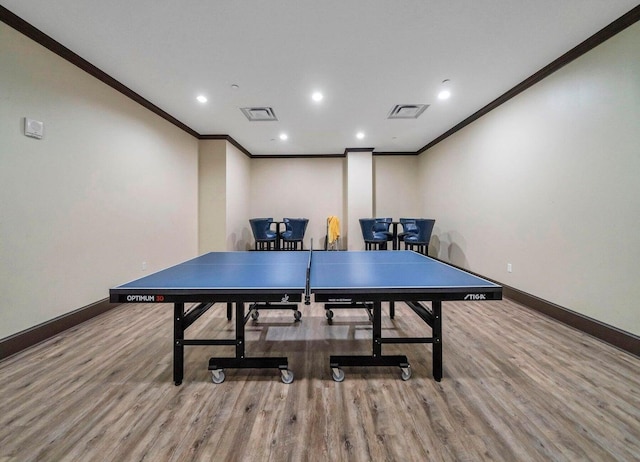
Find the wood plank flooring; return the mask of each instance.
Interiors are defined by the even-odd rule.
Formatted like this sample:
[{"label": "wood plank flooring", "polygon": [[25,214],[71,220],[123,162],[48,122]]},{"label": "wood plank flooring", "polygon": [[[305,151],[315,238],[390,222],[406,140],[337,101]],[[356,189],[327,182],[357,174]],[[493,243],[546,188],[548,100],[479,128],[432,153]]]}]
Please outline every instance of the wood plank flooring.
[{"label": "wood plank flooring", "polygon": [[[213,385],[207,368],[209,356],[233,355],[233,347],[186,347],[184,384],[176,388],[172,382],[172,305],[124,305],[0,363],[0,461],[402,461],[632,461],[640,459],[640,359],[504,299],[496,302],[447,302],[443,303],[444,377],[440,384],[431,378],[431,345],[384,345],[384,354],[407,354],[412,367],[413,377],[404,383],[397,368],[345,368],[346,381],[335,384],[328,366],[329,354],[369,353],[371,329],[364,311],[336,310],[334,325],[328,326],[321,305],[300,306],[304,318],[296,324],[291,311],[266,311],[247,325],[247,355],[286,355],[296,378],[290,386],[282,383],[276,370],[227,370],[225,383]],[[234,321],[226,321],[226,306],[215,306],[187,331],[187,337],[233,336]],[[383,336],[419,336],[430,331],[408,307],[398,303],[394,321],[384,315]]]}]

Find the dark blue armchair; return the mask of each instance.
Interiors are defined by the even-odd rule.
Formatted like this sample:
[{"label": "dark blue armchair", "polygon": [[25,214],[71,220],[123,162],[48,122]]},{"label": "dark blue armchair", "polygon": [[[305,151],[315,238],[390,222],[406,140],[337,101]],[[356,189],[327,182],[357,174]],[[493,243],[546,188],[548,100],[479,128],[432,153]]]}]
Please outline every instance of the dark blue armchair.
[{"label": "dark blue armchair", "polygon": [[417,229],[417,233],[408,233],[404,235],[403,240],[405,244],[405,249],[413,251],[415,246],[418,252],[427,255],[428,253],[428,246],[435,223],[435,219],[416,219],[415,224]]},{"label": "dark blue armchair", "polygon": [[[360,224],[361,228],[366,250],[384,250],[387,248],[388,232],[380,231],[376,231],[376,218],[360,218]],[[381,225],[385,225],[388,231],[388,224],[379,222],[378,228],[382,229]]]},{"label": "dark blue armchair", "polygon": [[406,235],[417,234],[418,230],[416,223],[415,224],[416,218],[399,218],[399,222],[402,227],[402,232],[398,233],[397,237],[399,242],[403,242]]},{"label": "dark blue armchair", "polygon": [[375,218],[375,222],[373,228],[374,234],[379,233],[386,235],[387,241],[393,241],[394,238],[393,233],[390,229],[391,223],[392,225],[393,219],[391,218]]},{"label": "dark blue armchair", "polygon": [[255,241],[255,250],[271,250],[275,248],[277,237],[276,232],[271,230],[272,218],[254,218],[249,220]]},{"label": "dark blue armchair", "polygon": [[282,240],[282,250],[297,250],[299,243],[301,251],[303,248],[303,241],[309,219],[305,218],[284,218],[283,221],[285,225],[285,231],[279,234]]}]

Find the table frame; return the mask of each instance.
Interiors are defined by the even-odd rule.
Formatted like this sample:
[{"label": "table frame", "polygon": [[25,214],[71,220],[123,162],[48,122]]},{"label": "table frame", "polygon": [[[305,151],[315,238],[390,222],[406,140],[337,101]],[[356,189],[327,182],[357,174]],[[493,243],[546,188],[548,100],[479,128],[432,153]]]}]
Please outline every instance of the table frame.
[{"label": "table frame", "polygon": [[[311,293],[316,303],[325,303],[325,310],[329,307],[342,308],[353,306],[366,307],[372,324],[372,338],[371,355],[331,355],[329,361],[334,380],[341,381],[344,377],[340,367],[361,366],[367,367],[396,366],[402,370],[402,379],[407,380],[411,374],[409,362],[405,355],[383,355],[382,344],[432,343],[432,373],[435,381],[441,381],[443,373],[442,332],[442,302],[459,300],[498,300],[502,298],[502,286],[489,286],[446,288],[396,288],[363,289],[343,288],[307,288],[303,291],[298,288],[221,290],[217,289],[199,289],[196,294],[191,290],[169,290],[160,288],[112,289],[110,297],[111,302],[174,303],[173,330],[173,382],[180,386],[184,377],[184,346],[235,346],[235,357],[212,357],[209,361],[209,368],[214,382],[225,380],[218,371],[227,368],[276,368],[281,372],[283,382],[290,384],[294,376],[288,369],[288,359],[284,357],[245,357],[245,325],[253,312],[260,308],[260,304],[269,303],[271,308],[297,310],[297,303],[301,303],[304,295],[306,304],[310,303]],[[382,302],[389,302],[390,318],[395,316],[395,302],[403,302],[419,316],[421,320],[431,328],[431,337],[382,337]],[[234,303],[236,316],[235,339],[185,339],[185,331],[216,303],[226,303],[227,320],[232,320]],[[194,303],[193,307],[185,311],[186,303]]]},{"label": "table frame", "polygon": [[[367,303],[372,304],[372,315],[370,319],[372,323],[372,340],[371,355],[330,355],[330,366],[333,372],[333,380],[340,381],[344,376],[339,370],[343,367],[357,366],[361,367],[398,366],[402,371],[402,380],[407,380],[411,375],[409,363],[407,357],[403,355],[382,355],[382,344],[432,343],[432,374],[435,380],[439,382],[443,376],[442,329],[442,301],[458,301],[469,297],[469,293],[473,293],[474,298],[485,300],[494,300],[501,299],[502,288],[465,288],[464,290],[435,293],[421,292],[400,292],[359,293],[348,290],[330,290],[314,292],[315,302],[326,303],[325,308],[347,308],[351,305],[358,306]],[[419,316],[421,320],[432,329],[432,337],[382,337],[382,304],[385,300],[389,302],[389,310],[391,319],[395,314],[395,302],[403,302]],[[431,306],[427,306],[425,302],[430,302]]]}]

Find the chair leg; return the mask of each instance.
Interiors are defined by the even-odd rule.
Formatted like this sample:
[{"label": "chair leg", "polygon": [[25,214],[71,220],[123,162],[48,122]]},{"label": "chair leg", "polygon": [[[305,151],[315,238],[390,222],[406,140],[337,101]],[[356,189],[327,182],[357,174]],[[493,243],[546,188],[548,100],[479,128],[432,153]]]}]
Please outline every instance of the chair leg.
[{"label": "chair leg", "polygon": [[428,248],[428,244],[409,243],[405,241],[405,250],[414,250],[414,247],[416,247],[416,251],[421,254],[426,255],[427,255]]},{"label": "chair leg", "polygon": [[282,248],[284,250],[298,250],[298,244],[300,244],[300,250],[304,250],[303,243],[302,241],[296,241],[283,241]]},{"label": "chair leg", "polygon": [[271,241],[256,241],[254,246],[255,250],[265,251],[275,250],[275,242]]}]

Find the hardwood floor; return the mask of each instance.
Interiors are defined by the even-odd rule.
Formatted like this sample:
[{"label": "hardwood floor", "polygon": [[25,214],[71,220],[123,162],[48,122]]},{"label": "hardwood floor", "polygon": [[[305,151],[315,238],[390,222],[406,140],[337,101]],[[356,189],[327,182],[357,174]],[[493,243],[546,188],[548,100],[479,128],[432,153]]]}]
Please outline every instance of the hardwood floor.
[{"label": "hardwood floor", "polygon": [[[213,385],[207,367],[209,356],[233,355],[233,347],[186,347],[184,384],[176,388],[172,382],[172,307],[168,305],[124,305],[0,363],[0,461],[213,461],[325,461],[468,461],[491,460],[518,461],[631,461],[640,459],[640,359],[506,300],[495,302],[447,302],[443,303],[444,377],[440,384],[431,378],[431,345],[384,345],[383,352],[408,355],[414,375],[404,383],[397,368],[345,368],[346,380],[335,384],[328,366],[329,355],[352,351],[370,352],[370,326],[364,311],[336,310],[333,326],[327,326],[322,305],[300,306],[303,322],[293,323],[292,311],[269,311],[247,324],[247,353],[253,355],[286,355],[296,378],[290,386],[282,383],[276,370],[227,370],[225,383]],[[214,332],[232,337],[234,322],[227,322],[225,305],[212,309],[187,331],[187,338],[206,337]],[[428,328],[405,305],[398,304],[395,321],[384,316],[383,335],[416,336]]]}]

